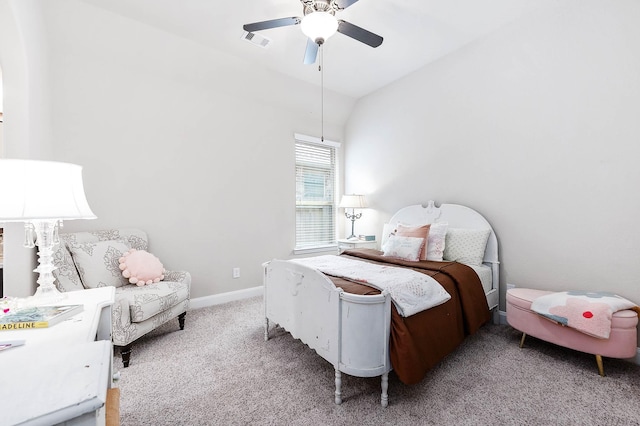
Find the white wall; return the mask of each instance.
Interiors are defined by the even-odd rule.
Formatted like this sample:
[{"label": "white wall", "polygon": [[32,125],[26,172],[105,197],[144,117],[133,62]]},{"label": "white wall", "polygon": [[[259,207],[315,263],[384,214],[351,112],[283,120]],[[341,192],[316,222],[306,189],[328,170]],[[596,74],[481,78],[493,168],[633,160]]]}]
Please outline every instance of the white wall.
[{"label": "white wall", "polygon": [[[261,263],[275,257],[288,258],[294,245],[294,132],[316,135],[321,127],[317,87],[289,79],[233,57],[74,0],[39,1],[48,45],[45,57],[50,75],[50,109],[52,120],[53,159],[82,164],[88,201],[99,220],[66,222],[65,231],[114,227],[139,227],[149,232],[150,250],[162,260],[167,269],[185,269],[193,275],[192,298],[253,287],[262,284]],[[342,127],[355,100],[326,92],[325,137],[341,141]],[[232,267],[241,267],[241,278],[232,280]]]},{"label": "white wall", "polygon": [[[4,116],[2,157],[7,158],[21,158],[46,159],[51,157],[51,130],[49,100],[48,73],[46,61],[46,38],[43,33],[42,17],[40,13],[40,0],[0,0],[0,66],[3,72],[3,102]],[[22,247],[23,239],[23,225],[18,223],[4,224],[4,295],[25,296],[33,294],[35,287],[35,276],[32,271],[35,266],[35,253]]]},{"label": "white wall", "polygon": [[502,281],[519,286],[555,290],[572,289],[609,290],[640,303],[640,199],[638,195],[640,146],[640,2],[621,0],[603,1],[561,2],[556,10],[520,21],[358,101],[346,128],[345,192],[367,192],[372,207],[358,224],[360,231],[381,234],[382,224],[400,207],[429,201],[465,204],[479,211],[494,225],[500,244]]}]

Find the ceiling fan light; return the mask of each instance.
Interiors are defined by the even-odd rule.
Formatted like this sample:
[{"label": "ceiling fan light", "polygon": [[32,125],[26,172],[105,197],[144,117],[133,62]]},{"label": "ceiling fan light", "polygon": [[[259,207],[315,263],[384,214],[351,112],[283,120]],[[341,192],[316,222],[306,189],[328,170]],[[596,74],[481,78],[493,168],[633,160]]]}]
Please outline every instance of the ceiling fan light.
[{"label": "ceiling fan light", "polygon": [[303,17],[301,24],[301,28],[303,33],[316,43],[321,44],[324,42],[337,31],[338,23],[334,15],[327,12],[313,12]]}]

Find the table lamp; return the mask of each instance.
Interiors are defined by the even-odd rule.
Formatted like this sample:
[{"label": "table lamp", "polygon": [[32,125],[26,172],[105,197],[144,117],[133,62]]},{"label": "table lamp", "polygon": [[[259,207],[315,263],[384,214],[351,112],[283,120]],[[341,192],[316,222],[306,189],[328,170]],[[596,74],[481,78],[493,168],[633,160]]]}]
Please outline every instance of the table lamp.
[{"label": "table lamp", "polygon": [[355,239],[356,237],[354,233],[354,224],[355,220],[362,217],[362,211],[356,214],[355,211],[356,207],[360,209],[368,207],[367,202],[364,195],[343,195],[340,203],[338,207],[346,209],[351,208],[351,213],[345,211],[346,218],[351,220],[351,234],[347,239]]},{"label": "table lamp", "polygon": [[67,163],[32,160],[0,159],[0,222],[25,222],[25,247],[30,248],[38,246],[38,267],[33,271],[39,273],[37,289],[34,298],[48,301],[61,299],[62,295],[53,283],[55,279],[52,273],[55,268],[53,261],[53,252],[55,245],[59,243],[58,230],[64,220],[85,219],[96,219],[86,200],[83,186],[81,166]]}]

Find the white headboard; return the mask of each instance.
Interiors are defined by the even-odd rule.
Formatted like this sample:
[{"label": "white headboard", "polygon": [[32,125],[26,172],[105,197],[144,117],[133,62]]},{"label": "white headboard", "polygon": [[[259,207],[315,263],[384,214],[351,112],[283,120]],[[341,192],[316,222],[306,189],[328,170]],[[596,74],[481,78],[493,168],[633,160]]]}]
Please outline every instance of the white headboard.
[{"label": "white headboard", "polygon": [[[439,207],[436,207],[434,201],[429,201],[427,207],[420,205],[414,205],[405,207],[397,211],[390,220],[389,224],[393,226],[398,223],[413,225],[442,222],[447,222],[451,228],[484,229],[490,229],[491,231],[487,244],[483,261],[486,263],[495,264],[499,263],[497,238],[489,222],[478,212],[468,207],[454,204],[443,204]],[[382,242],[386,241],[386,236],[382,235]]]},{"label": "white headboard", "polygon": [[485,291],[489,308],[493,309],[499,306],[499,262],[497,238],[493,229],[487,220],[475,210],[465,206],[453,204],[443,204],[436,208],[434,201],[429,201],[427,207],[416,205],[405,207],[396,212],[385,226],[381,240],[382,245],[386,240],[388,235],[399,222],[408,225],[418,225],[430,223],[448,223],[450,228],[483,229],[489,229],[490,233],[484,253],[483,263],[491,268],[491,290]]}]

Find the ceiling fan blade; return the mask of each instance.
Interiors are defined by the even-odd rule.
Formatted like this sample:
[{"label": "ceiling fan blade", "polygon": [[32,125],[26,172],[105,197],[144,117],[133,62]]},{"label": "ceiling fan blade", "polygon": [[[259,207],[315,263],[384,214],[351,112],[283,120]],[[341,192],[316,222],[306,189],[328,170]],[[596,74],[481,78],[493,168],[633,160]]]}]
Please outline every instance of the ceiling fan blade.
[{"label": "ceiling fan blade", "polygon": [[297,17],[286,17],[288,18],[283,18],[253,23],[243,25],[243,29],[248,32],[253,32],[268,29],[299,24],[301,22],[301,18]]},{"label": "ceiling fan blade", "polygon": [[315,63],[317,57],[318,49],[319,46],[315,42],[308,38],[307,37],[307,42],[304,59],[304,64],[309,65]]},{"label": "ceiling fan blade", "polygon": [[375,34],[362,28],[350,23],[343,20],[338,20],[339,25],[337,31],[352,38],[370,46],[375,48],[381,45],[383,41],[383,37]]},{"label": "ceiling fan blade", "polygon": [[340,9],[345,9],[358,1],[359,0],[338,0],[334,3],[336,3]]}]

